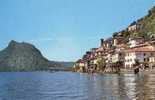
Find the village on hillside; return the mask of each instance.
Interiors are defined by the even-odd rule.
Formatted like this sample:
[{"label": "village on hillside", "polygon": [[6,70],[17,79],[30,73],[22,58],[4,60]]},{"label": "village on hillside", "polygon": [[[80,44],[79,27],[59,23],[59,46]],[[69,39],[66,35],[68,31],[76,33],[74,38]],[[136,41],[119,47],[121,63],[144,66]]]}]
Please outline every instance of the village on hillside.
[{"label": "village on hillside", "polygon": [[[84,56],[76,62],[73,68],[74,71],[79,72],[119,72],[123,70],[128,70],[126,71],[133,70],[138,67],[144,70],[147,69],[151,69],[155,68],[155,42],[154,38],[150,39],[146,39],[143,37],[138,36],[136,35],[138,31],[139,30],[143,27],[142,25],[136,22],[133,22],[125,29],[123,31],[114,33],[113,36],[107,39],[101,39],[100,42],[100,46],[97,48],[92,48],[89,52],[88,50]],[[128,35],[131,37],[125,38],[124,37],[125,34],[130,34],[132,33],[134,35]]]}]

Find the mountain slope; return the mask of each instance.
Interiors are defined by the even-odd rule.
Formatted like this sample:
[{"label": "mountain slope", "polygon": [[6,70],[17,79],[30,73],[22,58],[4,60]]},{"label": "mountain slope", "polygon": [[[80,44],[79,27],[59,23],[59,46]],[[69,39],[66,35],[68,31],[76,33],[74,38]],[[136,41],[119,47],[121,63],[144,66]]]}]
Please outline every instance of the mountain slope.
[{"label": "mountain slope", "polygon": [[[153,7],[149,10],[147,15],[142,18],[138,19],[138,20],[133,22],[134,24],[134,22],[138,24],[139,26],[140,24],[140,29],[137,30],[133,32],[131,31],[130,33],[127,29],[127,28],[121,31],[122,34],[125,41],[125,42],[128,41],[129,38],[132,37],[144,37],[145,41],[146,40],[154,39],[155,37],[155,6]],[[130,26],[132,24],[131,22]],[[116,33],[112,34],[115,35],[115,34]]]},{"label": "mountain slope", "polygon": [[139,33],[144,35],[145,36],[151,37],[151,35],[155,34],[155,5],[153,8],[149,10],[147,15],[144,17],[138,20],[137,23],[142,25],[142,28],[139,30],[138,31]]},{"label": "mountain slope", "polygon": [[63,64],[62,63],[54,62],[55,61],[50,61],[43,57],[40,51],[34,46],[28,43],[22,42],[23,43],[19,43],[17,42],[12,40],[9,44],[8,47],[1,51],[0,52],[0,71],[30,71],[43,70],[47,70],[51,67],[58,67],[62,68],[63,66]]}]

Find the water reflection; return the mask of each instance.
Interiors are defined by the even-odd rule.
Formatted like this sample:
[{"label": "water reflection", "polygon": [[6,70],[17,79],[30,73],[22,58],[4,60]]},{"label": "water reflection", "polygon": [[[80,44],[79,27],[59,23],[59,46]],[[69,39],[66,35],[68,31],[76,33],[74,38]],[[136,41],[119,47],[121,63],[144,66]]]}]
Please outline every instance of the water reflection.
[{"label": "water reflection", "polygon": [[23,73],[0,73],[0,100],[74,100],[127,100],[155,100],[155,74],[142,74],[138,75],[130,74],[119,74],[121,75],[115,74],[85,74],[66,72],[58,72],[54,73],[42,72],[27,72]]},{"label": "water reflection", "polygon": [[144,81],[144,86],[143,90],[140,91],[143,91],[143,96],[145,99],[146,100],[155,100],[155,74],[148,74],[150,75],[145,75],[143,79],[144,80],[143,83]]},{"label": "water reflection", "polygon": [[88,75],[88,80],[84,80],[88,82],[87,85],[87,89],[89,89],[89,90],[88,94],[87,92],[88,100],[154,100],[155,98],[155,75],[153,74],[143,74],[139,75],[129,74],[124,74],[120,75],[114,74],[109,74],[105,75]]}]

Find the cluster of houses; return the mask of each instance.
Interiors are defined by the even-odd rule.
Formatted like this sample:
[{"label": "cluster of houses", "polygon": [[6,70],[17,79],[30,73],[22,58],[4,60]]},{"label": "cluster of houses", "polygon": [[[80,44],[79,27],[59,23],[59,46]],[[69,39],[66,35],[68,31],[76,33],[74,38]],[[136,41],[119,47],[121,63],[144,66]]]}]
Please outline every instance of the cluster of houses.
[{"label": "cluster of houses", "polygon": [[[75,71],[82,72],[98,71],[99,61],[102,61],[102,67],[104,67],[104,69],[114,68],[118,67],[122,69],[130,69],[130,70],[134,69],[136,61],[138,61],[142,67],[143,66],[145,68],[151,68],[151,69],[155,67],[155,40],[146,40],[142,37],[129,37],[127,41],[126,42],[123,36],[123,32],[122,31],[114,34],[112,37],[105,40],[103,39],[100,40],[100,46],[97,48],[93,48],[89,51],[87,51],[85,55],[75,63],[74,68]],[[135,22],[133,23],[127,27],[126,31],[130,32],[131,33],[136,31],[141,28],[141,25],[140,25]],[[115,65],[119,64],[118,65],[118,66]]]}]

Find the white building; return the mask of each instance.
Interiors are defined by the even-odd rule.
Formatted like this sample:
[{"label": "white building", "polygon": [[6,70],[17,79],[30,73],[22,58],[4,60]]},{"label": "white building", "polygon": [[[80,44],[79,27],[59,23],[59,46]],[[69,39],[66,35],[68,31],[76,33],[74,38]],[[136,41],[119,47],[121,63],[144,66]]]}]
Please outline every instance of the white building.
[{"label": "white building", "polygon": [[130,48],[132,48],[138,46],[138,45],[143,43],[144,41],[144,39],[140,37],[136,37],[138,38],[131,38],[129,39],[129,43],[128,43]]},{"label": "white building", "polygon": [[140,63],[149,62],[149,60],[152,55],[155,51],[154,47],[150,45],[146,45],[148,46],[138,46],[134,48],[132,48],[125,50],[125,68],[133,68],[134,63],[135,65],[135,60],[138,60]]},{"label": "white building", "polygon": [[84,71],[85,64],[83,60],[81,59],[79,59],[75,64],[73,68],[77,70],[75,71],[82,72]]},{"label": "white building", "polygon": [[119,61],[124,61],[124,53],[122,52],[115,52],[112,56],[112,63],[115,63]]},{"label": "white building", "polygon": [[114,53],[112,56],[112,62],[115,63],[119,61],[124,62],[124,50],[128,48],[127,47],[125,44],[119,44],[121,45],[117,45]]}]

